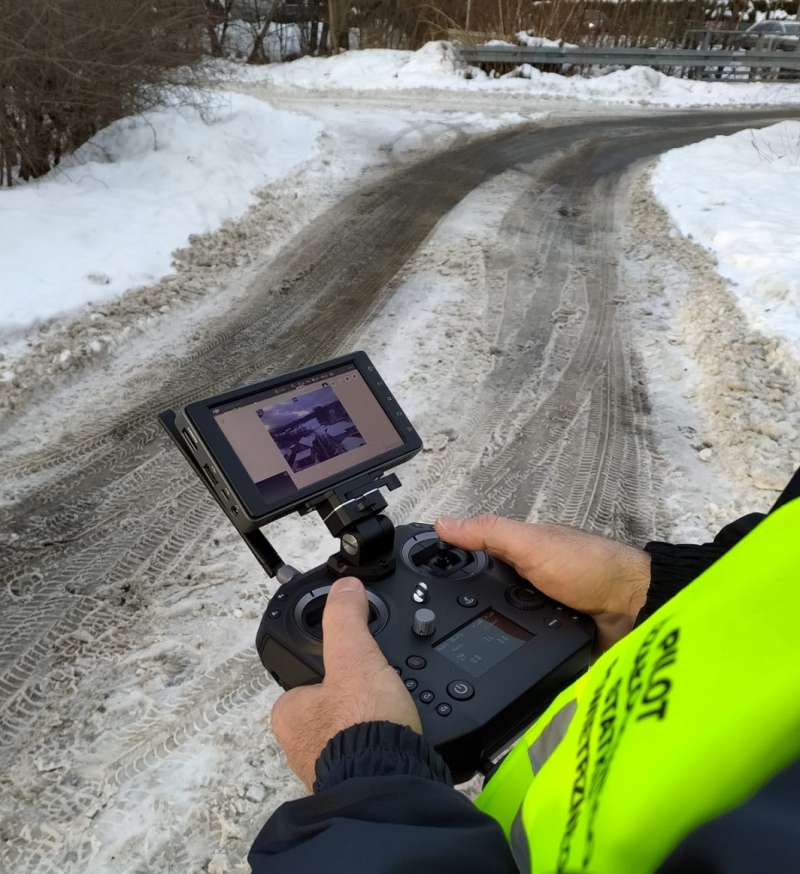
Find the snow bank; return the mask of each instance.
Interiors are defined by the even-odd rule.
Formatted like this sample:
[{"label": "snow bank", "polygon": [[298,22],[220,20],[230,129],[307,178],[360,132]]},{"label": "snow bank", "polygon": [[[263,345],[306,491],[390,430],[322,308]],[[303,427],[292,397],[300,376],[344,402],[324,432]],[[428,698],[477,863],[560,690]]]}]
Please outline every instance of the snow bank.
[{"label": "snow bank", "polygon": [[[334,89],[346,91],[392,91],[408,89],[425,89],[502,92],[547,101],[601,102],[614,106],[653,106],[666,107],[770,105],[800,103],[800,83],[769,85],[758,83],[701,82],[670,77],[646,67],[636,67],[587,78],[549,73],[537,75],[529,70],[492,78],[480,69],[459,63],[454,45],[444,42],[430,42],[416,52],[375,49],[351,52],[328,58],[306,57],[287,64],[243,68],[229,62],[216,62],[215,68],[224,77],[253,84],[267,84],[274,87],[305,90]],[[548,45],[548,41],[525,36],[533,44]]]},{"label": "snow bank", "polygon": [[788,340],[787,349],[800,363],[800,224],[797,219],[797,193],[800,189],[800,122],[787,121],[759,130],[745,130],[729,136],[714,138],[663,154],[653,176],[654,192],[681,232],[711,251],[716,257],[720,274],[731,281],[732,289],[753,326],[767,336]]},{"label": "snow bank", "polygon": [[117,297],[131,287],[151,284],[171,272],[172,251],[186,245],[190,235],[215,231],[224,220],[240,217],[255,200],[254,191],[281,177],[316,153],[321,124],[306,117],[275,109],[263,101],[237,94],[216,96],[216,104],[204,117],[198,109],[164,110],[113,123],[45,178],[0,193],[0,238],[4,244],[2,290],[0,301],[0,339],[7,339],[35,322],[67,314],[89,301],[97,303]]}]

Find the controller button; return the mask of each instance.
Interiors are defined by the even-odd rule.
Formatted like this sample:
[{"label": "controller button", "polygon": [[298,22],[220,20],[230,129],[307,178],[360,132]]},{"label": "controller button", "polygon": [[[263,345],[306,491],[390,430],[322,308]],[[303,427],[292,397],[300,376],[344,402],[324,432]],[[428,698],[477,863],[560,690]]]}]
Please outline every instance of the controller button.
[{"label": "controller button", "polygon": [[283,612],[279,609],[271,609],[268,614],[269,618],[274,619],[279,618]]},{"label": "controller button", "polygon": [[474,596],[466,595],[460,595],[457,599],[458,604],[463,607],[472,608],[478,605],[478,600]]},{"label": "controller button", "polygon": [[460,680],[459,680],[448,683],[447,690],[448,695],[456,700],[470,700],[474,695],[474,688],[467,682]]},{"label": "controller button", "polygon": [[274,600],[278,601],[282,601],[286,600],[287,596],[287,592],[280,592],[275,595],[275,596]]},{"label": "controller button", "polygon": [[435,632],[435,628],[436,614],[431,610],[427,608],[420,608],[415,613],[412,629],[414,634],[422,637],[429,636]]},{"label": "controller button", "polygon": [[418,603],[426,603],[430,600],[429,587],[425,582],[419,581],[415,586],[412,596],[413,600]]},{"label": "controller button", "polygon": [[561,621],[554,617],[551,617],[544,620],[545,624],[551,628],[557,628],[561,626]]},{"label": "controller button", "polygon": [[401,676],[402,674],[401,668],[397,666],[392,666],[393,670],[397,673],[398,676]]},{"label": "controller button", "polygon": [[419,694],[419,699],[422,703],[427,704],[431,703],[435,698],[435,696],[433,692],[429,690],[425,690]]},{"label": "controller button", "polygon": [[406,661],[407,666],[415,670],[420,670],[426,666],[426,660],[422,657],[417,655],[413,655],[408,657]]},{"label": "controller button", "polygon": [[452,706],[447,703],[442,703],[437,706],[436,711],[440,716],[445,717],[449,715],[452,711]]},{"label": "controller button", "polygon": [[409,692],[413,692],[417,688],[418,684],[417,680],[413,678],[409,678],[405,680],[405,685]]},{"label": "controller button", "polygon": [[506,600],[515,607],[525,610],[534,610],[539,609],[545,605],[545,598],[536,590],[528,585],[517,584],[508,588],[505,593]]}]

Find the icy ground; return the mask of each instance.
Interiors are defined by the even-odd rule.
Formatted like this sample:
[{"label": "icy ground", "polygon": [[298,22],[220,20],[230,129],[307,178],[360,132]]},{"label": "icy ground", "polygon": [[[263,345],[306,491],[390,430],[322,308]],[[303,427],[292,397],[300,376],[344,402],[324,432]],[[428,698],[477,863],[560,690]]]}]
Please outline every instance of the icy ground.
[{"label": "icy ground", "polygon": [[[115,124],[66,166],[36,184],[0,193],[2,408],[11,432],[40,401],[58,405],[89,374],[100,374],[113,363],[132,369],[154,348],[187,346],[203,336],[203,323],[232,304],[219,292],[245,280],[311,219],[363,180],[380,176],[477,133],[525,123],[555,124],[560,117],[690,107],[798,104],[800,86],[697,84],[638,69],[589,80],[549,76],[464,79],[446,47],[438,44],[417,53],[363,52],[254,70],[225,66],[226,86],[210,127],[192,115],[159,115]],[[701,538],[737,513],[767,508],[799,460],[800,243],[795,205],[800,163],[800,124],[788,122],[757,133],[744,132],[671,152],[640,173],[631,193],[632,225],[620,253],[629,274],[643,279],[626,304],[636,316],[638,350],[649,370],[649,392],[669,469],[667,487],[675,528],[663,536]],[[257,741],[220,713],[220,731],[185,742],[181,758],[129,789],[119,808],[100,796],[75,821],[44,821],[24,838],[36,844],[77,845],[91,834],[93,857],[80,874],[184,871],[245,872],[242,852],[272,806],[300,793],[267,731]],[[201,629],[205,648],[236,655],[242,644],[227,637],[232,623],[256,621],[264,596],[251,585],[258,572],[236,535],[222,525],[191,588],[167,592],[146,640],[119,639],[115,667],[126,679],[90,725],[52,726],[72,744],[91,750],[80,769],[93,779],[125,750],[135,762],[135,739],[103,732],[126,712],[159,720],[159,708],[187,670],[203,670],[204,656],[192,644]],[[436,405],[437,382],[413,358],[431,348],[428,327],[447,312],[455,346],[474,329],[469,239],[492,232],[496,215],[475,212],[468,197],[425,241],[409,279],[400,285],[391,306],[377,315],[363,339],[389,383],[396,386],[413,421]],[[293,519],[277,527],[276,538],[287,555],[303,555],[308,567],[331,551],[310,525]],[[22,785],[69,773],[69,745],[62,754],[45,756],[35,747],[13,776]],[[198,861],[184,847],[199,810],[220,844]],[[259,666],[240,665],[243,685],[263,683]],[[270,684],[253,701],[265,712],[278,690]],[[481,203],[503,202],[502,179]],[[647,264],[673,264],[656,282]],[[83,673],[110,669],[77,657]],[[461,259],[438,259],[443,240]],[[48,438],[31,428],[31,441]]]}]

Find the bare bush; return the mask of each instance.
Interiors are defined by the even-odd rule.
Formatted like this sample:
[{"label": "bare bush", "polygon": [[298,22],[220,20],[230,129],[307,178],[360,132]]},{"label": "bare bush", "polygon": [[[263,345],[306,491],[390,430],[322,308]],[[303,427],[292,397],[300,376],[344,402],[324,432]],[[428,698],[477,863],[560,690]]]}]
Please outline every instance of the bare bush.
[{"label": "bare bush", "polygon": [[0,184],[11,185],[15,177],[26,181],[44,175],[61,160],[114,120],[172,102],[184,102],[194,78],[189,66],[206,51],[209,20],[205,0],[0,0]]},{"label": "bare bush", "polygon": [[[276,24],[276,20],[289,9],[289,17],[292,17],[292,7],[287,7],[272,0],[205,0],[209,11],[209,19],[213,24],[213,34],[210,40],[212,55],[219,57],[227,55],[256,64],[283,59],[282,24]],[[279,50],[276,58],[272,47],[277,41]]]},{"label": "bare bush", "polygon": [[715,0],[627,0],[621,3],[610,0],[474,0],[429,0],[415,5],[420,14],[416,35],[423,39],[454,39],[467,44],[481,43],[492,38],[514,41],[516,34],[522,31],[556,40],[587,45],[649,47],[681,45],[686,29],[705,27],[706,23],[735,28],[745,21],[753,21],[757,11],[770,16],[796,16],[799,0],[729,0],[721,4]]},{"label": "bare bush", "polygon": [[357,3],[351,6],[350,25],[358,30],[360,48],[379,48],[412,49],[417,48],[430,39],[439,38],[438,29],[430,24],[430,8],[428,3],[422,3],[416,0],[367,0],[367,2]]},{"label": "bare bush", "polygon": [[651,0],[622,3],[577,3],[566,0],[550,0],[544,3],[538,4],[530,26],[535,32],[574,44],[638,47],[680,46],[685,31],[691,27],[702,27],[705,15],[704,0],[676,0],[670,3]]},{"label": "bare bush", "polygon": [[440,14],[439,6],[458,8],[462,0],[436,0],[435,5],[417,0],[299,0],[295,2],[280,0],[204,0],[209,11],[209,21],[213,22],[213,36],[209,38],[210,51],[216,56],[232,56],[250,63],[263,63],[306,54],[316,55],[335,54],[356,44],[361,48],[415,49],[429,40],[443,37],[443,22],[447,21],[447,14]]}]

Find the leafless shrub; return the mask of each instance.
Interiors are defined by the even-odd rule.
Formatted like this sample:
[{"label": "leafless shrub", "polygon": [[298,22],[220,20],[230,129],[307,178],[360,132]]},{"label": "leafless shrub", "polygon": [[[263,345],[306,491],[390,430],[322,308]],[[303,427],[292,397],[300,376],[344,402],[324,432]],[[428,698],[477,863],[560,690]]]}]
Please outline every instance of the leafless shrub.
[{"label": "leafless shrub", "polygon": [[571,43],[590,45],[641,47],[654,47],[679,45],[687,28],[703,26],[705,13],[703,0],[676,0],[672,2],[657,0],[639,0],[621,3],[573,2],[566,0],[548,0],[536,4],[529,28],[541,35]]},{"label": "leafless shrub", "polygon": [[415,48],[426,40],[420,24],[422,17],[422,5],[414,0],[367,0],[367,2],[352,4],[348,12],[347,24],[358,32],[358,43],[360,48],[383,48],[404,49]]},{"label": "leafless shrub", "polygon": [[416,34],[420,39],[454,39],[467,44],[477,44],[493,38],[514,41],[517,33],[525,31],[537,36],[578,44],[641,47],[680,46],[686,30],[711,25],[735,28],[755,19],[756,11],[775,17],[797,16],[799,0],[729,0],[721,4],[715,0],[577,0],[428,0],[414,5],[420,14]]},{"label": "leafless shrub", "polygon": [[209,18],[205,0],[0,0],[0,185],[40,177],[59,163],[62,156],[75,150],[111,121],[168,103],[195,99],[189,89],[195,77],[189,66],[207,50]]},{"label": "leafless shrub", "polygon": [[794,124],[789,122],[785,122],[766,131],[754,130],[750,134],[751,143],[758,155],[760,161],[770,163],[777,160],[794,167],[800,165],[800,134]]},{"label": "leafless shrub", "polygon": [[[270,0],[206,0],[210,20],[213,24],[213,34],[209,40],[213,56],[227,56],[258,64],[284,58],[282,28],[287,17],[296,18],[300,3],[289,6]],[[280,50],[275,58],[274,43]]]}]

